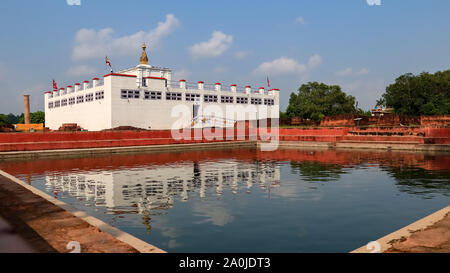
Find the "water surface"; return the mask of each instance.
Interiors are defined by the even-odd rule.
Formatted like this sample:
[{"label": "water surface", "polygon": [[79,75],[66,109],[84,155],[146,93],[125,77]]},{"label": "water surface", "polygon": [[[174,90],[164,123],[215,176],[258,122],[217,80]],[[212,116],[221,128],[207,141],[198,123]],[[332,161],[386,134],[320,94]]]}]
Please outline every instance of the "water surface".
[{"label": "water surface", "polygon": [[450,204],[450,154],[432,154],[367,151],[303,150],[280,150],[273,152],[263,152],[253,149],[225,149],[184,152],[116,155],[82,158],[50,159],[0,162],[0,168],[63,201],[137,237],[170,252],[348,252],[407,225]]}]

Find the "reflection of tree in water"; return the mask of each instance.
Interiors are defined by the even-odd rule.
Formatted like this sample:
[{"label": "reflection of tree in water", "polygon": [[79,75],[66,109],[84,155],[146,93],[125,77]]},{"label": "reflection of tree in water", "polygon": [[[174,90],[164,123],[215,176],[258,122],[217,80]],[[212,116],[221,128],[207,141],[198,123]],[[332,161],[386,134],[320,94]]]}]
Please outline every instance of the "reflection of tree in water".
[{"label": "reflection of tree in water", "polygon": [[343,167],[338,165],[332,164],[324,164],[316,162],[291,162],[291,169],[299,171],[304,181],[312,181],[310,182],[319,181],[335,181],[340,179],[340,174],[345,173],[342,169]]},{"label": "reflection of tree in water", "polygon": [[419,168],[397,167],[388,166],[383,168],[388,174],[396,180],[399,191],[411,194],[422,195],[423,198],[433,198],[435,194],[442,194],[446,196],[450,196],[450,171],[431,171]]}]

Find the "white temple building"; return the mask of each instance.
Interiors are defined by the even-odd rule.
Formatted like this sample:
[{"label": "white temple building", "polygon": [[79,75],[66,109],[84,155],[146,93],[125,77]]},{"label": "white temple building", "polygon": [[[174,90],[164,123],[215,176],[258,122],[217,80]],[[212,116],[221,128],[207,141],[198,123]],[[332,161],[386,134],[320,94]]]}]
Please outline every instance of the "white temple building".
[{"label": "white temple building", "polygon": [[256,163],[238,161],[232,162],[212,162],[206,161],[174,166],[167,166],[161,165],[121,170],[100,170],[80,174],[76,172],[60,173],[50,173],[45,176],[45,185],[48,192],[58,192],[59,195],[64,194],[79,198],[82,203],[90,203],[94,206],[104,206],[110,209],[124,211],[138,208],[140,213],[146,210],[159,209],[167,209],[173,207],[175,197],[182,201],[187,201],[190,195],[197,195],[204,199],[208,194],[220,196],[226,191],[236,194],[243,189],[248,193],[260,189],[265,191],[269,188],[280,188],[280,166],[273,162],[262,162]]},{"label": "white temple building", "polygon": [[182,79],[178,81],[172,81],[171,69],[152,66],[148,64],[145,44],[144,43],[140,60],[140,64],[136,67],[105,75],[102,79],[96,78],[52,91],[45,92],[45,126],[55,131],[65,123],[75,123],[85,130],[94,131],[115,128],[121,126],[129,126],[145,129],[171,129],[207,127],[227,127],[234,126],[235,122],[245,120],[279,119],[279,89],[266,90],[262,87],[255,89],[250,86],[240,87],[236,85],[224,86],[220,83],[206,84],[202,81],[192,84]]}]

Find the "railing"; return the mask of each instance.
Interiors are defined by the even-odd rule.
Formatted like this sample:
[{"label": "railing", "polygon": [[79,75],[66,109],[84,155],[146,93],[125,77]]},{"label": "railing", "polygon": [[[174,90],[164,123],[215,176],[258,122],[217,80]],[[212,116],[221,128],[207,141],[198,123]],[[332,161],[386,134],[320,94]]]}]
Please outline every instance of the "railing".
[{"label": "railing", "polygon": [[95,87],[104,86],[104,78],[103,78],[99,80],[98,80],[96,85],[97,86]]},{"label": "railing", "polygon": [[175,88],[179,88],[180,86],[180,82],[178,81],[174,81],[170,80],[172,81],[167,81],[167,83],[168,87]]},{"label": "railing", "polygon": [[236,86],[236,92],[239,93],[245,93],[246,89],[245,87],[241,86]]},{"label": "railing", "polygon": [[228,119],[223,117],[209,116],[196,116],[192,121],[190,125],[191,128],[213,127],[217,127],[222,128],[229,127],[233,128],[236,121],[232,119]]},{"label": "railing", "polygon": [[[203,86],[205,91],[216,91],[216,84],[204,83]],[[199,83],[189,82],[184,82],[186,89],[199,89],[198,87]],[[180,82],[171,80],[172,81],[168,81],[168,87],[175,88],[180,88]],[[226,92],[231,92],[231,84],[222,84],[220,90]],[[239,93],[246,93],[246,87],[242,86],[233,86],[236,88],[236,92]],[[259,89],[257,88],[251,88],[251,94],[259,94]],[[264,88],[264,94],[268,95],[268,90]]]}]

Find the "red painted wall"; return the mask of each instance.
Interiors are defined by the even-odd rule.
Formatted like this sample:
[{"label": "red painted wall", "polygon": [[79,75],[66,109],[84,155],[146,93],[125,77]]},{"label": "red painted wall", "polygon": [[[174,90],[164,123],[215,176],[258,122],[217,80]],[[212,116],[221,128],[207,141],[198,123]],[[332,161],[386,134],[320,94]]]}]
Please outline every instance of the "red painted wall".
[{"label": "red painted wall", "polygon": [[[238,135],[236,129],[199,130],[192,130],[186,131],[191,140],[174,140],[171,130],[151,131],[112,131],[90,132],[46,132],[24,133],[0,133],[0,151],[20,151],[66,149],[85,148],[118,147],[152,145],[197,143],[240,140],[257,140],[253,137],[249,137],[250,130],[247,128],[244,135]],[[338,142],[343,140],[352,141],[380,141],[409,142],[433,144],[450,144],[450,128],[413,128],[409,130],[405,128],[385,128],[381,127],[365,129],[348,127],[334,128],[279,128],[279,141],[286,141]],[[267,130],[259,129],[258,137]],[[359,135],[360,132],[370,132],[372,134]],[[401,132],[403,136],[391,133]],[[254,136],[257,130],[251,130]],[[226,139],[228,134],[231,138]]]}]

